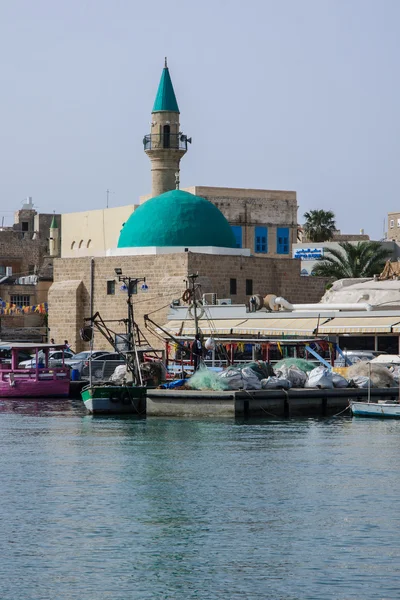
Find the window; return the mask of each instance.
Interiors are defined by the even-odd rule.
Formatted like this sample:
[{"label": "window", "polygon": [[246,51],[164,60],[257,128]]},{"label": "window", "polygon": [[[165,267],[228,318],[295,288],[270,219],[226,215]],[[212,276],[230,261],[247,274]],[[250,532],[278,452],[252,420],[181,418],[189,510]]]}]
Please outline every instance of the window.
[{"label": "window", "polygon": [[253,280],[251,279],[246,279],[246,295],[253,295]]},{"label": "window", "polygon": [[0,276],[5,276],[6,274],[6,267],[1,265],[0,266]]},{"label": "window", "polygon": [[74,240],[71,244],[71,250],[74,249],[75,243],[75,242]]},{"label": "window", "polygon": [[91,239],[89,239],[87,243],[87,248],[89,248],[91,244]]},{"label": "window", "polygon": [[166,148],[170,148],[170,125],[164,125],[163,128],[163,147]]},{"label": "window", "polygon": [[237,293],[237,282],[236,278],[231,278],[230,281],[230,295],[236,295]]},{"label": "window", "polygon": [[82,239],[79,243],[79,250],[81,248],[84,242]]},{"label": "window", "polygon": [[107,282],[107,295],[115,295],[115,280],[110,280],[108,281]]},{"label": "window", "polygon": [[400,227],[400,220],[398,217],[397,222],[397,227]]},{"label": "window", "polygon": [[22,222],[21,223],[22,231],[25,232],[27,232],[29,229],[29,222],[24,221]]},{"label": "window", "polygon": [[394,219],[391,219],[390,222],[390,228],[393,228],[394,226]]},{"label": "window", "polygon": [[28,273],[29,275],[33,275],[35,272],[35,265],[30,264],[29,266],[28,264]]},{"label": "window", "polygon": [[240,226],[231,226],[236,242],[236,247],[238,248],[242,248],[242,227]]},{"label": "window", "polygon": [[277,254],[288,254],[289,252],[289,228],[277,228]]},{"label": "window", "polygon": [[255,229],[255,241],[254,245],[255,253],[268,253],[268,232],[267,227],[259,227],[258,225]]},{"label": "window", "polygon": [[17,306],[30,306],[30,296],[28,295],[11,295],[10,298],[10,302],[11,304],[15,304]]}]

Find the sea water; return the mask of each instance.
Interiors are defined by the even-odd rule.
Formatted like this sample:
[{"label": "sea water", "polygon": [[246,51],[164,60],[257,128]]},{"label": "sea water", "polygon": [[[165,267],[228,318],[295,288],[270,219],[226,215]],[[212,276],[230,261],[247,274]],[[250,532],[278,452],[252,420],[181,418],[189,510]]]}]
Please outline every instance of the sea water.
[{"label": "sea water", "polygon": [[289,600],[367,600],[400,598],[400,421],[340,418],[260,421],[97,418],[86,415],[80,402],[0,401],[1,526],[0,531],[0,600],[254,599]]}]

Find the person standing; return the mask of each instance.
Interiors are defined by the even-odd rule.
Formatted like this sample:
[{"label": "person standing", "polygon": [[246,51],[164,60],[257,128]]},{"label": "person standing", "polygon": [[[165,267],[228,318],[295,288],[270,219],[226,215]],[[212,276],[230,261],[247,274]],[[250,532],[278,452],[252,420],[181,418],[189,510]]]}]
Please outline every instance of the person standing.
[{"label": "person standing", "polygon": [[194,368],[194,371],[196,371],[200,368],[201,360],[203,356],[203,348],[202,343],[200,339],[200,334],[196,334],[195,339],[192,344],[191,351]]}]

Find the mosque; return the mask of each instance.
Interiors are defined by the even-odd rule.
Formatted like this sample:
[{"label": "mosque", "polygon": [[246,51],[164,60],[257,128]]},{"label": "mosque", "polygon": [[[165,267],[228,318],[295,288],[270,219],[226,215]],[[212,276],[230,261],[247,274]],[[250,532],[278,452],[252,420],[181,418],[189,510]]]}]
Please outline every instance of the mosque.
[{"label": "mosque", "polygon": [[[212,293],[215,303],[247,303],[253,294],[275,293],[295,302],[318,302],[323,294],[325,280],[300,277],[300,261],[291,258],[291,246],[296,241],[297,225],[297,202],[295,192],[228,188],[195,187],[184,190],[179,189],[180,163],[192,140],[181,131],[179,110],[168,67],[165,63],[152,111],[151,132],[143,138],[144,151],[151,161],[152,195],[141,197],[140,204],[62,215],[61,257],[54,259],[54,281],[49,291],[49,325],[52,337],[58,340],[68,339],[76,351],[85,349],[86,345],[79,337],[84,318],[98,311],[104,319],[124,318],[126,313],[126,291],[122,289],[116,272],[133,277],[146,278],[147,292],[142,294],[139,289],[134,299],[136,320],[141,324],[144,314],[152,313],[159,323],[165,322],[169,304],[181,298],[186,286],[187,274],[198,272],[203,293]],[[101,347],[105,344],[100,338],[94,343]]]}]

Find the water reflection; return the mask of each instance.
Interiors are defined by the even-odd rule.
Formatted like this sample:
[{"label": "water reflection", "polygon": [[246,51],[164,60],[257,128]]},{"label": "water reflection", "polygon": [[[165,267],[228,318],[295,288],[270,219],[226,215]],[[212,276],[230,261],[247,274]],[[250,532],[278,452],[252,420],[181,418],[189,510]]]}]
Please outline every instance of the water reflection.
[{"label": "water reflection", "polygon": [[342,418],[244,422],[122,418],[91,418],[79,401],[2,401],[0,437],[0,465],[2,476],[2,505],[0,537],[0,596],[2,600],[17,598],[71,600],[126,599],[239,599],[350,599],[395,598],[400,582],[397,502],[400,491],[399,465],[393,456],[400,441],[400,423]]}]

